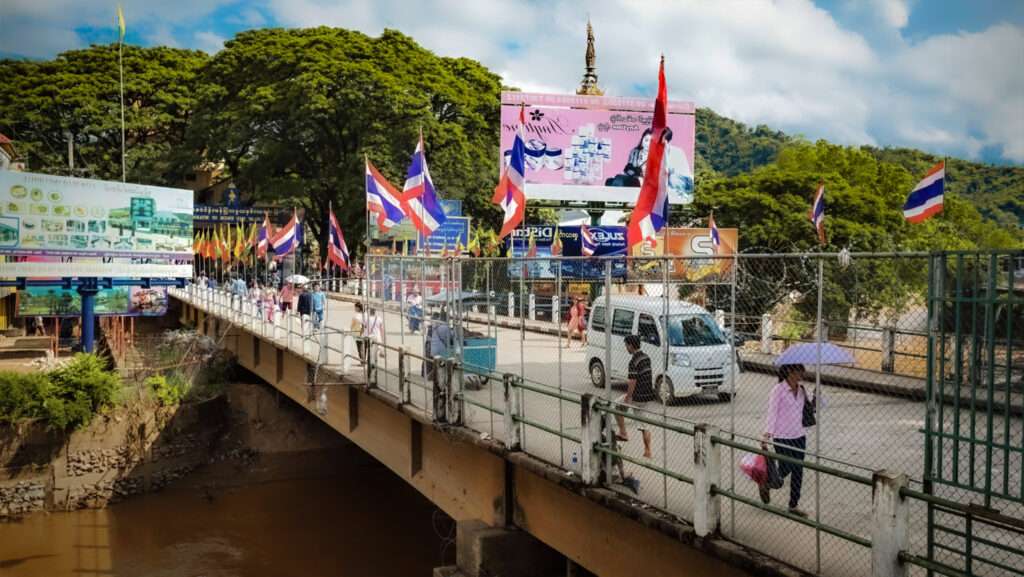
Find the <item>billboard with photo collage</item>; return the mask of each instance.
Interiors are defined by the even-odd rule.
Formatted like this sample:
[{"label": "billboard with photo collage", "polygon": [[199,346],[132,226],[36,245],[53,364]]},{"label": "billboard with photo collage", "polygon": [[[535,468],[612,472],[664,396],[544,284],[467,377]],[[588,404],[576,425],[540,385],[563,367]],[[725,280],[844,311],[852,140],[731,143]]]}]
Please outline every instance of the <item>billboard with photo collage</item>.
[{"label": "billboard with photo collage", "polygon": [[15,257],[3,264],[2,277],[190,277],[192,273],[193,212],[193,192],[189,190],[19,172],[0,171],[0,256]]},{"label": "billboard with photo collage", "polygon": [[[520,105],[525,106],[526,182],[527,199],[566,202],[635,203],[644,174],[653,116],[654,97],[648,99],[504,92],[501,96],[501,129],[500,146],[502,167],[507,160],[519,122]],[[695,109],[693,102],[669,102],[667,124],[671,132],[667,154],[669,199],[670,204],[688,204],[692,202],[694,189]]]}]

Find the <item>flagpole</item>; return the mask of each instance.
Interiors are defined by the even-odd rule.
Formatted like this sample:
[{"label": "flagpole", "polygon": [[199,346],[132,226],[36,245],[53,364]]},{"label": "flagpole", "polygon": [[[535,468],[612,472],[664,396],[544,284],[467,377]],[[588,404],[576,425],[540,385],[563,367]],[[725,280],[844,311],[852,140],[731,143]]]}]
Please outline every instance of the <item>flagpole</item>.
[{"label": "flagpole", "polygon": [[124,90],[123,67],[123,36],[119,37],[118,50],[119,69],[120,85],[120,108],[121,130],[121,154],[122,182],[126,182],[126,151],[125,128]]}]

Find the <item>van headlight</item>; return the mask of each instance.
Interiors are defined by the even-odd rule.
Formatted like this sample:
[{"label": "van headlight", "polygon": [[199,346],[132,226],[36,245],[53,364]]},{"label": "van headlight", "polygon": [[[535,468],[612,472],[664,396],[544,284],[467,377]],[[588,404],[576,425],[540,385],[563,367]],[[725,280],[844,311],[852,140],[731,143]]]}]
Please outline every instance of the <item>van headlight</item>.
[{"label": "van headlight", "polygon": [[672,356],[672,364],[676,366],[685,367],[689,367],[692,365],[690,356],[684,353],[673,353]]}]

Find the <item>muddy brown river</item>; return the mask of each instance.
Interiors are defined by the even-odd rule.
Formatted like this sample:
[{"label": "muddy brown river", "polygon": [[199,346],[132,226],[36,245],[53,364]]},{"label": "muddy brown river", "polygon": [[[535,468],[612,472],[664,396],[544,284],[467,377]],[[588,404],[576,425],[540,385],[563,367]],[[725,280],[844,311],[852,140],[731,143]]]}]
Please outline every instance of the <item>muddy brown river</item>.
[{"label": "muddy brown river", "polygon": [[109,576],[154,577],[366,577],[430,576],[432,568],[453,561],[455,548],[438,534],[454,537],[454,527],[412,488],[383,468],[358,468],[334,478],[269,482],[228,488],[193,487],[169,489],[159,493],[135,497],[102,510],[34,514],[14,523],[0,523],[0,575],[7,577]]}]

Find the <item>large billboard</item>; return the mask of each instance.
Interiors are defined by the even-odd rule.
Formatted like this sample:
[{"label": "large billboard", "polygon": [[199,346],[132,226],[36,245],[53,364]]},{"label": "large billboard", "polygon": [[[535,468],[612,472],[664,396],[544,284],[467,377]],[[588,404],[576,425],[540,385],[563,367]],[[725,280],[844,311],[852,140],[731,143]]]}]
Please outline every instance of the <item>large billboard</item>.
[{"label": "large billboard", "polygon": [[[654,98],[647,99],[501,92],[501,163],[506,163],[519,122],[520,104],[525,105],[526,157],[526,195],[528,199],[568,202],[596,202],[635,203],[643,179],[650,139],[650,128],[653,118]],[[693,199],[693,176],[695,141],[695,107],[691,102],[669,102],[667,123],[671,133],[668,151],[668,183],[670,204],[690,204]]]},{"label": "large billboard", "polygon": [[[0,277],[102,276],[107,277],[188,277],[192,275],[193,193],[189,190],[19,172],[0,171],[0,255],[16,257],[0,266]],[[60,259],[56,268],[50,258]]]},{"label": "large billboard", "polygon": [[[161,316],[167,313],[168,295],[166,287],[148,288],[134,286],[130,287],[117,287],[99,290],[96,296],[95,314],[100,315],[135,316]],[[17,314],[22,317],[43,316],[77,317],[81,315],[81,298],[77,291],[57,288],[41,287],[32,287],[18,291],[17,306]]]}]

